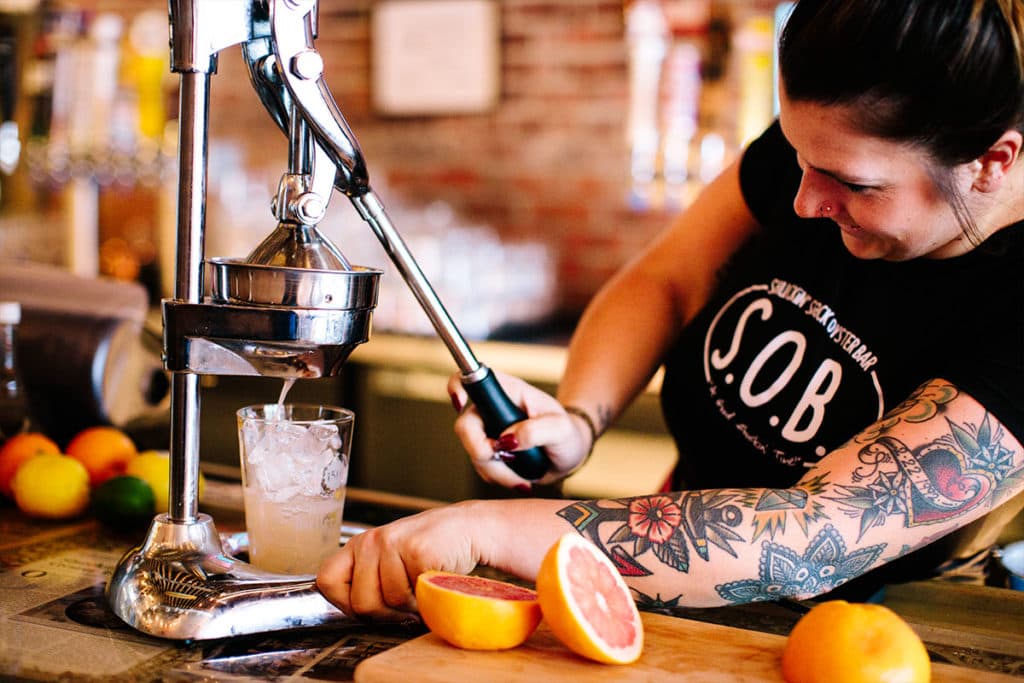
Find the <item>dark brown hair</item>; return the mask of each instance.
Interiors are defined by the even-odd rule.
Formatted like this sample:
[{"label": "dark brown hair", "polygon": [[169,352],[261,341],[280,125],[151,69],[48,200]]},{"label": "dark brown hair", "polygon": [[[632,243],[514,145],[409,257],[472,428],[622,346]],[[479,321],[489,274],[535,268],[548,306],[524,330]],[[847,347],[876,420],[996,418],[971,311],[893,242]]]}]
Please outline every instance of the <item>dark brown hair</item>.
[{"label": "dark brown hair", "polygon": [[1024,130],[1024,0],[799,0],[787,22],[780,39],[779,66],[781,79],[789,99],[827,104],[852,105],[855,125],[868,134],[910,145],[925,152],[938,165],[932,171],[933,180],[949,201],[969,236],[976,232],[962,200],[953,189],[952,167],[978,158],[1008,129]]}]

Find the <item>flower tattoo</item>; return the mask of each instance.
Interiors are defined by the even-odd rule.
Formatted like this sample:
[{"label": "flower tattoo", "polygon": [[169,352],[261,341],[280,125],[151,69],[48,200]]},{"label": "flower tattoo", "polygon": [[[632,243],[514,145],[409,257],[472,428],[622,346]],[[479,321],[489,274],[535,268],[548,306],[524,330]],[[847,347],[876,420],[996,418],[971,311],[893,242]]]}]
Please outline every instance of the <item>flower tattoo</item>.
[{"label": "flower tattoo", "polygon": [[652,543],[660,544],[669,540],[682,521],[682,513],[680,507],[667,496],[655,496],[647,498],[636,499],[630,502],[629,507],[628,528],[633,535],[644,538]]}]

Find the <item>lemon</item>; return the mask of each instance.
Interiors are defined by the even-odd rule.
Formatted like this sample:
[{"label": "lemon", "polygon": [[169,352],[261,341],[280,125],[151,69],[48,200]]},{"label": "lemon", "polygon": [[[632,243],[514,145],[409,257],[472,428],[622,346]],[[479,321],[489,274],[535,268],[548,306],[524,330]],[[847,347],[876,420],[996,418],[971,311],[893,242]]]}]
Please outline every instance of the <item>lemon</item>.
[{"label": "lemon", "polygon": [[92,498],[92,511],[98,519],[109,526],[120,529],[131,529],[144,526],[151,520],[155,512],[155,498],[153,490],[147,482],[135,476],[121,475],[109,479],[94,490]]},{"label": "lemon", "polygon": [[82,463],[74,459],[60,454],[46,453],[28,459],[16,471],[11,486],[17,506],[27,515],[54,519],[64,519],[79,515],[87,508],[90,498],[89,473]]},{"label": "lemon", "polygon": [[[153,450],[141,452],[137,457],[131,459],[126,466],[125,474],[137,477],[149,484],[155,496],[155,506],[158,513],[168,512],[169,508],[169,454]],[[205,479],[200,472],[198,484],[198,495],[201,500],[205,487]]]}]

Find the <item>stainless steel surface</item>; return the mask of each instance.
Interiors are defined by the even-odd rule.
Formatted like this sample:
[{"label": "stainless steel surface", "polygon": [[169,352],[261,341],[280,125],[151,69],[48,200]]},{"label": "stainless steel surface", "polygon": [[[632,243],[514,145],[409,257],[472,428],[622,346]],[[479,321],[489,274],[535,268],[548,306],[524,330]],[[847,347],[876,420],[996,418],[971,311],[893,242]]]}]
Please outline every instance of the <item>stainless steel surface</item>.
[{"label": "stainless steel surface", "polygon": [[[275,230],[254,249],[246,260],[253,265],[274,266],[285,268],[346,271],[354,269],[347,259],[316,227],[299,224],[292,224],[281,222]],[[313,193],[304,193],[304,197],[310,197]]]},{"label": "stainless steel surface", "polygon": [[[380,272],[355,268],[315,229],[335,188],[347,195],[378,237],[467,378],[489,373],[479,364],[370,189],[366,165],[358,145],[323,78],[323,61],[313,44],[317,29],[317,0],[170,0],[171,69],[180,75],[178,224],[175,299],[163,301],[165,366],[172,374],[169,513],[155,517],[145,542],[122,560],[109,584],[108,597],[116,614],[140,631],[167,638],[198,639],[305,626],[346,618],[318,594],[310,578],[265,575],[226,555],[209,517],[197,514],[199,421],[198,374],[253,374],[288,378],[336,375],[354,347],[368,339]],[[204,241],[210,82],[221,49],[240,43],[258,96],[289,139],[289,162],[273,204],[278,227],[243,264],[230,260],[211,260],[214,293],[204,301]]]},{"label": "stainless steel surface", "polygon": [[382,204],[371,190],[362,195],[351,197],[352,203],[371,227],[406,283],[409,287],[453,357],[464,376],[474,376],[481,370],[481,366],[425,276],[403,240],[391,222]]},{"label": "stainless steel surface", "polygon": [[169,518],[178,524],[189,525],[196,521],[198,513],[199,449],[199,389],[198,376],[193,374],[174,373],[171,378],[170,442],[169,457]]},{"label": "stainless steel surface", "polygon": [[107,596],[113,610],[130,625],[144,632],[167,638],[200,640],[350,621],[349,617],[326,600],[315,587],[315,577],[280,575],[260,571],[226,553],[211,518],[204,514],[190,524],[182,524],[162,515],[156,517],[143,544],[129,551],[120,562],[107,587]]},{"label": "stainless steel surface", "polygon": [[331,270],[272,266],[249,263],[239,259],[215,258],[208,261],[211,284],[209,302],[195,306],[166,301],[164,307],[167,366],[173,370],[187,370],[201,374],[254,374],[287,378],[331,376],[337,374],[355,346],[369,339],[373,309],[376,305],[381,271],[357,266],[349,270]]},{"label": "stainless steel surface", "polygon": [[[364,305],[342,308],[306,308],[285,304],[249,305],[218,303],[191,304],[174,301],[163,301],[165,362],[168,369],[176,372],[187,371],[200,374],[255,374],[287,378],[310,378],[336,375],[355,346],[368,340],[371,328],[373,305],[376,301],[376,271],[352,271],[333,275],[348,275],[366,281],[363,286],[349,290],[351,294],[364,296]],[[279,298],[292,299],[292,293],[282,290]],[[308,298],[301,291],[297,298]]]},{"label": "stainless steel surface", "polygon": [[294,107],[289,107],[292,114],[289,129],[289,170],[281,178],[273,204],[274,213],[279,222],[277,228],[250,253],[246,261],[251,264],[322,270],[352,270],[352,265],[339,249],[319,232],[316,226],[325,215],[333,185],[316,178],[325,176],[332,177],[335,173],[334,167],[325,156],[313,154],[313,142],[308,126],[302,118],[294,115]]},{"label": "stainless steel surface", "polygon": [[[270,0],[270,29],[277,73],[286,88],[294,109],[293,116],[299,116],[307,123],[319,144],[327,154],[336,169],[335,186],[345,194],[351,197],[363,194],[369,190],[369,178],[365,162],[357,141],[335,101],[320,70],[309,71],[303,66],[320,58],[313,43],[317,0]],[[283,129],[286,134],[291,134],[290,126]]]},{"label": "stainless steel surface", "polygon": [[270,267],[246,262],[239,259],[214,258],[208,260],[211,278],[211,299],[214,303],[252,305],[284,306],[330,310],[373,308],[377,302],[378,283],[382,271],[358,266],[349,271],[334,271],[299,268]]},{"label": "stainless steel surface", "polygon": [[[210,74],[204,71],[187,70],[181,73],[179,114],[177,247],[175,296],[177,300],[197,304],[200,300],[203,288],[202,271],[205,210]],[[197,376],[176,373],[171,376],[169,506],[168,514],[175,522],[188,525],[196,521],[198,510],[199,455],[198,450],[199,396]],[[193,34],[178,32],[180,38]],[[195,47],[194,41],[185,42],[191,48]]]},{"label": "stainless steel surface", "polygon": [[251,40],[243,50],[253,83],[262,101],[284,133],[294,135],[288,112],[301,117],[313,132],[312,187],[319,189],[323,154],[336,166],[333,186],[348,196],[362,218],[366,220],[450,352],[463,375],[470,381],[485,372],[388,216],[382,203],[372,191],[360,147],[332,96],[320,69],[308,71],[302,67],[317,55],[313,42],[314,32],[305,29],[307,14],[315,18],[316,4],[314,0],[273,3],[270,13],[272,40]]}]

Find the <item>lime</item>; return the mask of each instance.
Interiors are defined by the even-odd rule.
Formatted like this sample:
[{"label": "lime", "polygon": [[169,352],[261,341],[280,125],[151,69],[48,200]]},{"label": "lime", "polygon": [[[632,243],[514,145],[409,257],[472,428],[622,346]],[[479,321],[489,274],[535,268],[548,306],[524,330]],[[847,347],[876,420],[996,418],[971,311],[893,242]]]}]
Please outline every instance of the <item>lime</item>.
[{"label": "lime", "polygon": [[109,479],[94,490],[92,498],[92,510],[97,519],[111,527],[121,529],[132,529],[144,526],[150,522],[156,511],[154,492],[148,483],[138,477],[127,475],[121,475]]},{"label": "lime", "polygon": [[[126,467],[125,474],[137,477],[148,483],[154,492],[156,512],[162,513],[169,511],[169,457],[167,453],[153,450],[148,450],[129,460]],[[202,498],[205,487],[205,479],[200,472],[198,483],[198,497]]]},{"label": "lime", "polygon": [[53,453],[44,453],[28,459],[18,467],[11,484],[16,504],[26,515],[55,519],[62,519],[77,516],[85,510],[89,503],[89,475],[82,463],[70,457]]}]

